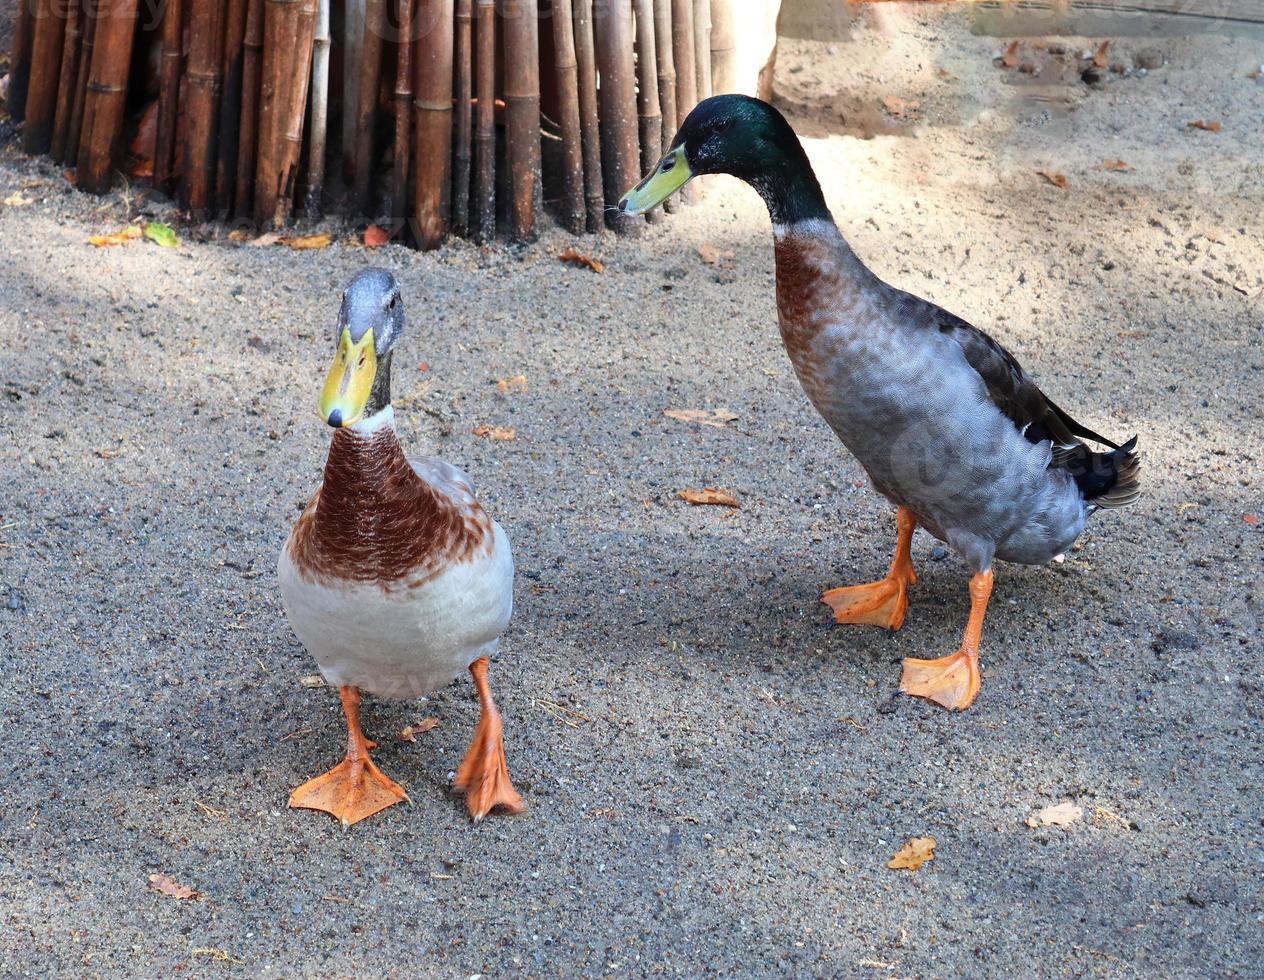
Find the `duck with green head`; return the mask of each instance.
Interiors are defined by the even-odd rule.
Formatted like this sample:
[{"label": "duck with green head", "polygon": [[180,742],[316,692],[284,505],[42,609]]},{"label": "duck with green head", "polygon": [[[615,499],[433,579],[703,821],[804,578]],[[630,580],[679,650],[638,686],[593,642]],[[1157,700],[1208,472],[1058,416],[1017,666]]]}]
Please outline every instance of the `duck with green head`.
[{"label": "duck with green head", "polygon": [[[944,658],[904,660],[901,690],[958,710],[969,707],[980,689],[979,649],[983,620],[993,584],[993,559],[1029,564],[1045,563],[1070,548],[1095,510],[1131,504],[1141,494],[1135,437],[1121,446],[1082,426],[1046,396],[1010,353],[984,332],[934,304],[882,281],[855,255],[836,226],[803,147],[786,119],[771,105],[745,96],[725,95],[707,99],[692,109],[659,165],[619,202],[624,214],[645,214],[699,174],[729,173],[755,188],[768,208],[774,231],[777,305],[781,335],[800,383],[816,409],[866,470],[875,488],[897,506],[897,545],[889,573],[877,582],[828,590],[823,597],[839,623],[900,628],[906,615],[909,587],[916,582],[910,550],[914,529],[921,526],[954,549],[971,568],[969,618],[959,649]],[[1110,447],[1096,452],[1085,441]]]}]

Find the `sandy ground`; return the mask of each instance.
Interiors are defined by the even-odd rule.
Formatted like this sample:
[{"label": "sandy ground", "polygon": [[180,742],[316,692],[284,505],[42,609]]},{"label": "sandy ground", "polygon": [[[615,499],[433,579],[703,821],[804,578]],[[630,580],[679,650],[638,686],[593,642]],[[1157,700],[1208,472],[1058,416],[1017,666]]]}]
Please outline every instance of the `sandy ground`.
[{"label": "sandy ground", "polygon": [[[712,180],[707,199],[632,242],[605,236],[577,242],[607,264],[600,276],[555,260],[571,239],[554,232],[528,253],[456,243],[433,255],[339,244],[320,253],[244,247],[182,229],[183,247],[92,249],[85,240],[153,206],[134,195],[89,199],[11,145],[0,154],[0,198],[19,193],[32,203],[0,206],[0,471],[0,700],[4,737],[0,839],[0,975],[335,975],[1264,976],[1264,828],[1261,817],[1261,552],[1262,477],[1264,87],[1246,76],[1264,57],[1250,38],[1176,37],[1154,42],[1168,64],[1090,89],[1077,80],[1029,85],[992,62],[1004,41],[971,35],[955,13],[897,8],[868,15],[842,43],[788,42],[778,75],[845,234],[877,271],[992,330],[1083,422],[1117,437],[1140,433],[1148,495],[1133,509],[1098,516],[1064,565],[1001,568],[985,634],[983,695],[958,716],[896,695],[900,658],[951,651],[966,616],[965,567],[919,532],[913,551],[922,578],[899,634],[833,627],[818,593],[882,573],[894,538],[890,511],[802,397],[776,335],[770,233],[758,198],[728,178]],[[284,622],[273,573],[278,548],[318,478],[329,437],[313,412],[340,286],[369,261],[401,278],[412,321],[395,369],[404,442],[465,466],[515,542],[518,610],[491,678],[506,718],[510,763],[530,812],[472,827],[447,787],[478,713],[465,679],[423,702],[369,704],[381,765],[414,799],[346,832],[321,814],[286,810],[287,792],[340,757],[344,727],[333,691],[301,686],[314,667]],[[936,858],[915,874],[885,867],[901,843],[924,834],[938,839]],[[675,493],[700,485],[732,488],[742,509],[690,508]],[[725,407],[739,418],[725,429],[668,420],[664,409]],[[1026,826],[1033,812],[1067,799],[1084,809],[1071,828]],[[183,903],[148,890],[156,871],[200,891]],[[889,95],[921,103],[902,120],[872,115]],[[480,423],[514,426],[516,441],[492,443],[470,433]],[[442,722],[410,745],[393,734],[424,715]],[[734,250],[726,268],[702,263],[700,244]],[[521,373],[530,390],[505,397],[494,382]],[[1222,121],[1218,135],[1186,127],[1195,117]],[[890,132],[861,140],[867,113]],[[1113,55],[1129,65],[1134,45],[1118,38]],[[1035,173],[1063,173],[1065,191]]]}]

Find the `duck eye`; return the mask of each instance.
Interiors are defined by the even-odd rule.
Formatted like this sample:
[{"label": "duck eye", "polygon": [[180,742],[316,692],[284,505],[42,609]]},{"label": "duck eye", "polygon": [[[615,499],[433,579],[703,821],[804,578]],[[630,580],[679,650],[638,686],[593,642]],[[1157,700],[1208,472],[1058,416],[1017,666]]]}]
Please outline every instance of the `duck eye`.
[{"label": "duck eye", "polygon": [[676,163],[676,158],[674,154],[664,159],[659,171],[665,173],[673,169]]},{"label": "duck eye", "polygon": [[396,295],[392,295],[388,303],[387,308],[388,310],[392,311],[396,308],[397,302],[399,297]]}]

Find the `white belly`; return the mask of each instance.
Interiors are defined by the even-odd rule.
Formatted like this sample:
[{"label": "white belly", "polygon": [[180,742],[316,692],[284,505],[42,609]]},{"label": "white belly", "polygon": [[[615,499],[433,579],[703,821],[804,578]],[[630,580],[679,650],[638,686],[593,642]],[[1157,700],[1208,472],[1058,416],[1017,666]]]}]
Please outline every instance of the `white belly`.
[{"label": "white belly", "polygon": [[353,685],[379,697],[403,699],[425,695],[448,683],[478,658],[494,651],[512,611],[513,564],[508,538],[498,524],[494,524],[494,547],[490,555],[453,566],[426,583],[410,590],[401,586],[388,591],[376,583],[308,581],[300,577],[290,559],[288,541],[279,560],[279,575],[285,612],[297,636],[314,658],[325,680],[333,686]]}]

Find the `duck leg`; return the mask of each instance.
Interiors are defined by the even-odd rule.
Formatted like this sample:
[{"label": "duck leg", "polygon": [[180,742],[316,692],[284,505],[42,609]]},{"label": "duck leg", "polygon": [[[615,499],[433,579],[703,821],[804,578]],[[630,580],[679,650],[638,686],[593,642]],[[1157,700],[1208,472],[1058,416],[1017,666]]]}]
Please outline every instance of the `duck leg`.
[{"label": "duck leg", "polygon": [[931,660],[904,658],[900,689],[903,693],[927,698],[949,709],[963,710],[971,704],[979,691],[981,683],[979,667],[979,646],[985,613],[993,585],[993,574],[990,569],[972,576],[970,584],[971,610],[960,648],[957,652],[948,656]]},{"label": "duck leg", "polygon": [[340,695],[348,726],[348,747],[345,759],[330,771],[309,781],[293,791],[289,801],[290,808],[305,808],[324,811],[339,819],[347,827],[394,804],[409,799],[404,789],[380,771],[372,761],[369,752],[377,744],[364,736],[359,719],[360,693],[355,686],[340,687]]},{"label": "duck leg", "polygon": [[501,716],[493,699],[487,679],[488,659],[482,656],[469,666],[480,699],[481,713],[473,738],[454,781],[454,787],[465,794],[467,806],[474,821],[479,822],[498,805],[510,813],[519,813],[526,809],[521,797],[514,788],[507,768],[503,739],[503,726]]},{"label": "duck leg", "polygon": [[896,630],[900,628],[904,620],[908,604],[907,588],[918,580],[911,560],[911,542],[917,520],[907,508],[901,506],[897,512],[898,537],[895,553],[887,576],[875,582],[861,585],[831,589],[823,594],[822,601],[832,608],[837,623],[874,625]]}]

